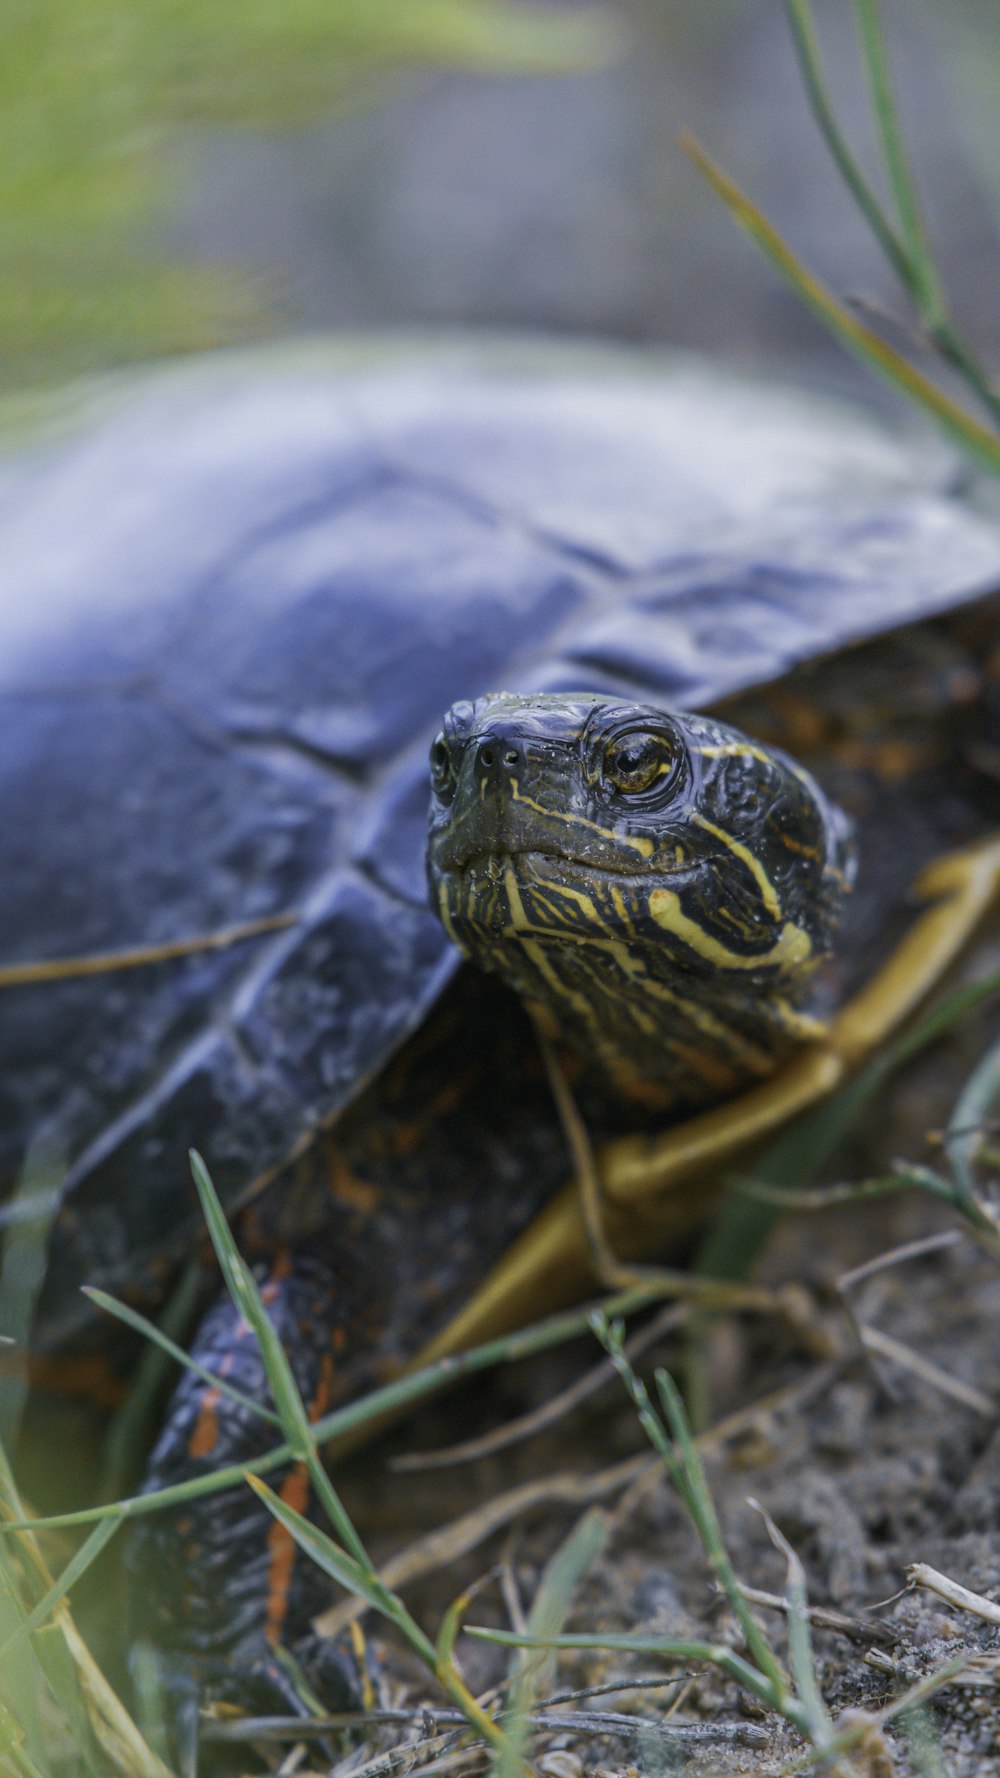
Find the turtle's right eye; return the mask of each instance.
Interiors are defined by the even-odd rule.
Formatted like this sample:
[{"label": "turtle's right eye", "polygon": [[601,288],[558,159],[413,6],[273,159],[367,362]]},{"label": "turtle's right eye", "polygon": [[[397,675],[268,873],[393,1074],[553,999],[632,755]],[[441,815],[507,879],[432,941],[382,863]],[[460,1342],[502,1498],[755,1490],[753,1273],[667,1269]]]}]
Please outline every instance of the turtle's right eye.
[{"label": "turtle's right eye", "polygon": [[433,787],[439,797],[445,797],[454,789],[452,752],[442,731],[437,737],[430,748],[430,764]]}]

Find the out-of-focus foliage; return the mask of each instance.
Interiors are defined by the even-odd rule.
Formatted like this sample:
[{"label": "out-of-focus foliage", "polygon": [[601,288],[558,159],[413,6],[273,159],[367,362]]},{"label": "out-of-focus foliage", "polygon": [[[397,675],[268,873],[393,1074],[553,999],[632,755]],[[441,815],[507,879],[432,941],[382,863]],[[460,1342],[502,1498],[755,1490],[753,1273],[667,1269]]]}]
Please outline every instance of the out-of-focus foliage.
[{"label": "out-of-focus foliage", "polygon": [[223,124],[271,129],[300,126],[338,106],[372,100],[386,78],[405,66],[457,66],[501,72],[573,71],[604,57],[611,37],[605,16],[596,9],[560,13],[543,4],[498,0],[5,0],[0,22],[0,389],[159,352],[195,348],[257,333],[266,326],[267,293],[224,267],[197,269],[172,263],[163,240],[172,190],[182,175],[181,132],[191,152],[192,126]]},{"label": "out-of-focus foliage", "polygon": [[856,314],[807,269],[765,214],[691,136],[684,141],[687,151],[740,225],[801,298],[840,341],[917,406],[923,408],[976,463],[1000,477],[1000,388],[955,326],[925,226],[892,87],[879,0],[853,0],[860,55],[868,87],[887,196],[883,201],[864,169],[840,121],[828,90],[811,0],[783,0],[808,101],[825,142],[856,206],[910,301],[917,330],[917,349],[933,352],[986,415],[986,424],[924,373],[906,351],[900,351]]}]

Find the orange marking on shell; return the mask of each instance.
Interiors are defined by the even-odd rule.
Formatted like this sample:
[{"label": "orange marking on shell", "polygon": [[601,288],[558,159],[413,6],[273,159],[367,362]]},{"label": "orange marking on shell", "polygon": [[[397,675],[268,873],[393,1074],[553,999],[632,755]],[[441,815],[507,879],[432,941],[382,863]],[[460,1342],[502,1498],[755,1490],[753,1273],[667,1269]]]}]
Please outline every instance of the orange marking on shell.
[{"label": "orange marking on shell", "polygon": [[[286,1614],[296,1551],[295,1541],[285,1527],[275,1521],[272,1525],[268,1537],[269,1563],[266,1610],[266,1636],[272,1644],[279,1639]],[[295,1511],[305,1513],[309,1501],[310,1486],[307,1467],[297,1462],[279,1489],[280,1498]],[[334,1369],[332,1356],[327,1352],[322,1361],[317,1386],[307,1411],[310,1423],[320,1419],[330,1399]]]},{"label": "orange marking on shell", "polygon": [[355,1175],[343,1156],[335,1153],[331,1158],[330,1177],[330,1187],[333,1197],[340,1203],[363,1214],[371,1214],[378,1205],[379,1193],[377,1187]]},{"label": "orange marking on shell", "polygon": [[188,1442],[188,1452],[191,1457],[202,1457],[211,1455],[217,1443],[219,1433],[217,1407],[221,1392],[214,1388],[208,1388],[203,1395],[197,1417]]},{"label": "orange marking on shell", "polygon": [[473,1065],[445,1084],[424,1107],[420,1117],[400,1122],[392,1131],[390,1150],[395,1158],[403,1159],[415,1152],[438,1122],[444,1119],[460,1105],[475,1079],[478,1069]]},{"label": "orange marking on shell", "polygon": [[311,1423],[319,1419],[329,1404],[332,1390],[333,1376],[333,1360],[331,1354],[328,1352],[323,1355],[318,1383],[313,1399],[308,1408],[308,1416]]},{"label": "orange marking on shell", "polygon": [[[287,1610],[296,1546],[291,1533],[277,1521],[273,1521],[268,1536],[269,1564],[267,1588],[265,1632],[269,1642],[276,1643],[279,1639]],[[279,1495],[283,1502],[294,1510],[304,1514],[310,1493],[308,1473],[303,1463],[297,1463],[281,1485]]]}]

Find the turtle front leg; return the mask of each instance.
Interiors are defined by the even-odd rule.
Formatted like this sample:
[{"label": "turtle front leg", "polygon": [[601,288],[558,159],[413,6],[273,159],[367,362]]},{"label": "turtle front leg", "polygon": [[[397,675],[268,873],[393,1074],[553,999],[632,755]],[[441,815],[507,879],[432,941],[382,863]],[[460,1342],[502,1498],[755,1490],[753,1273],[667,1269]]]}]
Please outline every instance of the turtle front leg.
[{"label": "turtle front leg", "polygon": [[[198,1496],[179,1509],[142,1518],[132,1535],[128,1558],[133,1577],[131,1644],[152,1644],[165,1680],[174,1733],[183,1749],[194,1745],[199,1701],[225,1699],[255,1713],[301,1714],[307,1707],[296,1670],[326,1709],[352,1708],[370,1696],[370,1682],[362,1651],[353,1640],[325,1643],[311,1631],[311,1621],[329,1602],[329,1580],[295,1549],[295,1544],[246,1485]],[[227,1297],[216,1302],[203,1319],[192,1346],[192,1358],[238,1393],[230,1396],[187,1370],[178,1384],[144,1478],[144,1492],[172,1486],[263,1455],[281,1439],[256,1338]],[[334,1347],[342,1343],[343,1290],[329,1267],[302,1254],[275,1265],[262,1284],[262,1294],[312,1419],[328,1407],[334,1389]],[[303,1464],[292,1464],[275,1482],[283,1498],[301,1512],[309,1509],[309,1482]]]}]

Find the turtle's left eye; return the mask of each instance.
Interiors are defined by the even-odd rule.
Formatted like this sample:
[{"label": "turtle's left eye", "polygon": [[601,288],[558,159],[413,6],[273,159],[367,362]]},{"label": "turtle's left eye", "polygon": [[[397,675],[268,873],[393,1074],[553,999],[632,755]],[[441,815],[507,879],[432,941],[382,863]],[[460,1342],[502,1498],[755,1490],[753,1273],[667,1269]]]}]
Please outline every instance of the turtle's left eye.
[{"label": "turtle's left eye", "polygon": [[606,746],[603,762],[604,779],[616,790],[627,795],[641,794],[648,791],[665,779],[673,776],[677,766],[677,748],[663,735],[645,731],[634,731],[612,738]]},{"label": "turtle's left eye", "polygon": [[445,796],[452,787],[452,753],[443,732],[437,736],[430,749],[430,764],[433,787],[439,796]]}]

